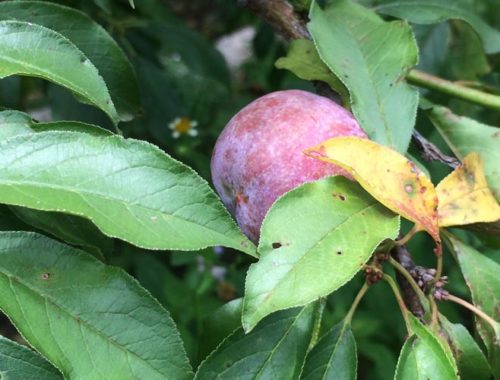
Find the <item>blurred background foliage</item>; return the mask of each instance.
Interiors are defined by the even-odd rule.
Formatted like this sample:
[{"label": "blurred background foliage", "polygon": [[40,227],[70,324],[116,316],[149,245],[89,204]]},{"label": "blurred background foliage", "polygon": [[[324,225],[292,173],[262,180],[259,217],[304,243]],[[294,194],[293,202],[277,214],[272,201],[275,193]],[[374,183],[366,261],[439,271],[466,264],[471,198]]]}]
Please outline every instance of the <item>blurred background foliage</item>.
[{"label": "blurred background foliage", "polygon": [[[59,0],[58,3],[77,8],[88,14],[111,34],[127,54],[135,69],[140,90],[141,106],[140,114],[132,121],[118,124],[124,136],[149,141],[192,167],[210,182],[210,155],[217,136],[233,114],[253,99],[275,90],[297,88],[314,91],[312,84],[299,79],[289,72],[274,68],[274,61],[286,53],[286,43],[269,27],[233,0],[136,0],[134,11],[126,0]],[[207,334],[204,321],[225,303],[243,295],[245,273],[251,261],[246,255],[222,248],[208,249],[196,253],[174,252],[167,254],[142,250],[121,241],[113,241],[95,230],[106,262],[125,268],[169,310],[180,331],[193,365],[198,366]],[[413,25],[420,50],[419,69],[433,74],[495,92],[500,91],[500,54],[486,56],[477,36],[468,25],[459,20],[432,25]],[[362,302],[353,322],[360,362],[358,371],[361,378],[374,380],[391,378],[405,334],[404,325],[396,303],[387,285],[381,284],[373,287]],[[67,90],[40,79],[13,76],[0,81],[0,102],[4,107],[29,112],[36,120],[80,120],[114,130],[107,116],[96,108],[79,103]],[[326,331],[344,316],[362,282],[359,274],[353,281],[328,297],[322,331]],[[496,126],[500,125],[500,115],[496,112],[438,94],[424,91],[424,95],[437,104],[446,105],[456,112]],[[432,242],[425,234],[419,234],[408,245],[418,265],[433,266]],[[20,212],[15,213],[6,206],[0,206],[0,229],[40,230],[44,227],[26,224]],[[496,0],[470,0],[480,15],[492,26],[500,30],[500,3]],[[459,270],[449,255],[445,255],[445,272],[450,278],[450,290],[459,296],[467,296],[467,290]],[[500,263],[500,246],[497,239],[483,240],[460,230],[460,236]],[[416,128],[446,153],[452,154],[425,116],[419,115]],[[472,326],[472,314],[444,303],[441,308],[450,320]],[[439,163],[426,163],[435,184],[449,172],[449,168]],[[15,332],[4,317],[0,325],[1,334],[15,338]],[[368,7],[376,5],[377,1],[361,0]],[[416,158],[420,155],[413,145],[409,152]],[[211,321],[222,329],[226,320]],[[96,255],[95,249],[84,247]]]}]

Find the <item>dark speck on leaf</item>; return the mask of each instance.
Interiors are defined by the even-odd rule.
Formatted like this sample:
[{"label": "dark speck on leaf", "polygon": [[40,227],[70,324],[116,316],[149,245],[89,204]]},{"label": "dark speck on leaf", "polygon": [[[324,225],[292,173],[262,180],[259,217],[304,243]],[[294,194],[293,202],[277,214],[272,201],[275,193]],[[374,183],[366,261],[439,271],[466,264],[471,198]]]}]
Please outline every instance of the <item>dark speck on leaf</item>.
[{"label": "dark speck on leaf", "polygon": [[273,244],[272,242],[272,247],[273,249],[277,249],[283,246],[282,245],[280,242],[274,242]]},{"label": "dark speck on leaf", "polygon": [[337,255],[342,255],[342,252],[341,251],[337,251]]},{"label": "dark speck on leaf", "polygon": [[50,273],[44,273],[41,275],[41,279],[44,280],[48,280],[50,277]]}]

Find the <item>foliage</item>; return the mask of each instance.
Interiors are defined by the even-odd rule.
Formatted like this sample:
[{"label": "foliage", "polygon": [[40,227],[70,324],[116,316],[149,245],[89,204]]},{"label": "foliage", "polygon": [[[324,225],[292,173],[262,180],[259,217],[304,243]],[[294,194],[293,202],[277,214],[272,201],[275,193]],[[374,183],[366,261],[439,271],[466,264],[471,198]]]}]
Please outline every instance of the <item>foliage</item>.
[{"label": "foliage", "polygon": [[[257,16],[233,1],[94,0],[0,1],[0,270],[0,365],[0,379],[198,379],[227,378],[278,379],[500,379],[500,129],[500,24],[498,4],[492,0],[323,0],[293,0],[298,22],[308,29],[299,40],[285,41],[265,22],[266,10],[257,8]],[[243,235],[210,186],[210,155],[216,139],[231,116],[251,100],[273,90],[295,88],[321,92],[321,84],[338,94],[371,139],[336,138],[302,152],[313,158],[342,166],[356,181],[334,176],[299,186],[278,199],[267,214],[257,248]],[[249,56],[240,63],[235,52],[221,54],[224,38],[236,31],[249,35]],[[413,266],[398,255],[405,246],[419,266]],[[264,7],[281,2],[258,2]]]}]

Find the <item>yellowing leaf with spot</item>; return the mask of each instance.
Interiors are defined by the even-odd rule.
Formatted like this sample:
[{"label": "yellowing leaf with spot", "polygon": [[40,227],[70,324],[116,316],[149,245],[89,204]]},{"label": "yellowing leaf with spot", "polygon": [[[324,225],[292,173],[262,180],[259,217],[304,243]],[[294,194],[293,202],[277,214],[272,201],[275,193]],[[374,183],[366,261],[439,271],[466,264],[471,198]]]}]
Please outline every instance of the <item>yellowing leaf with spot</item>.
[{"label": "yellowing leaf with spot", "polygon": [[349,172],[361,185],[369,193],[388,208],[415,223],[417,230],[426,230],[439,245],[440,241],[437,213],[437,197],[435,189],[429,178],[413,163],[397,152],[391,149],[369,140],[355,137],[341,137],[331,139],[306,150],[305,154],[314,158],[340,166]]},{"label": "yellowing leaf with spot", "polygon": [[478,153],[473,152],[465,157],[462,165],[445,178],[437,185],[436,190],[438,198],[438,223],[441,227],[461,225],[483,222],[493,222],[500,219],[500,205],[499,205],[488,187],[483,168],[483,163]]}]

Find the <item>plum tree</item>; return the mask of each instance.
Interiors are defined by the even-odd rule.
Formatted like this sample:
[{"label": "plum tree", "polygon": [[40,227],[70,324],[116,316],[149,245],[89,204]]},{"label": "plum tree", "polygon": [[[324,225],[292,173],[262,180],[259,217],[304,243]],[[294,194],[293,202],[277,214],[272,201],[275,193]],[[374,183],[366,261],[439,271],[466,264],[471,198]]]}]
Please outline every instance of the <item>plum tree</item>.
[{"label": "plum tree", "polygon": [[258,241],[261,224],[267,211],[279,196],[303,183],[319,179],[325,176],[339,174],[350,177],[343,169],[310,158],[300,152],[329,138],[351,135],[361,137],[367,137],[349,111],[327,98],[300,90],[287,90],[270,93],[252,102],[236,114],[228,123],[219,137],[214,149],[211,162],[212,178],[216,189],[224,203],[234,216],[244,233],[254,242]]}]

